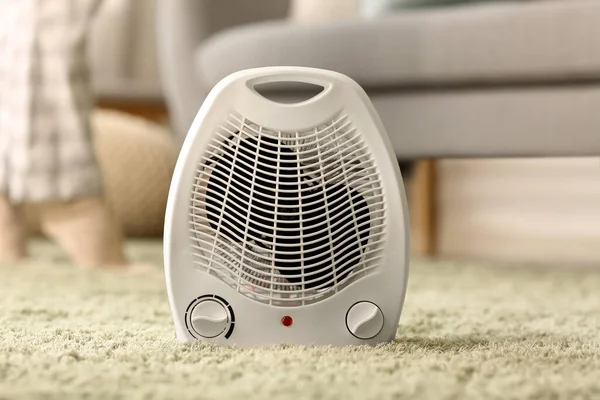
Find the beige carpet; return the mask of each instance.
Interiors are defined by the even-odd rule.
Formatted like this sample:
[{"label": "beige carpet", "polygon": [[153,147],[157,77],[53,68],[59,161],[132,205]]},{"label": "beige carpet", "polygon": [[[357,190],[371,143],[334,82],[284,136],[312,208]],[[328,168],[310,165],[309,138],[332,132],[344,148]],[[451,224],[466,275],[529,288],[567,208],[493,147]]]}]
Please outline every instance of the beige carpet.
[{"label": "beige carpet", "polygon": [[157,264],[156,273],[143,278],[108,272],[81,272],[69,265],[56,249],[43,243],[35,246],[37,261],[24,265],[0,266],[0,399],[70,398],[123,399],[351,399],[567,399],[600,398],[600,273],[508,269],[421,262],[414,262],[406,306],[396,342],[375,348],[304,348],[282,347],[260,350],[228,350],[199,345],[183,345],[175,342],[160,267],[161,247],[155,243],[133,243],[128,250],[139,260]]}]

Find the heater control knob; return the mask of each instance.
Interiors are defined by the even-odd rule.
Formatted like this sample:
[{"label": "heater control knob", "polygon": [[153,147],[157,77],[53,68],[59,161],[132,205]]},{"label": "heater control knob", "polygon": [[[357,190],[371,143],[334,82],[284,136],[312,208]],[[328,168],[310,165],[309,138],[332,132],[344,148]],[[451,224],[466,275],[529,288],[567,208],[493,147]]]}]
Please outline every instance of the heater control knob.
[{"label": "heater control knob", "polygon": [[193,329],[198,335],[207,338],[214,338],[225,332],[230,323],[230,317],[228,311],[220,302],[213,300],[204,300],[196,304],[191,313],[190,321]]},{"label": "heater control knob", "polygon": [[382,330],[384,323],[384,317],[382,312],[378,306],[370,302],[363,301],[352,306],[348,312],[346,318],[346,324],[349,331],[357,338],[365,340],[373,338]]}]

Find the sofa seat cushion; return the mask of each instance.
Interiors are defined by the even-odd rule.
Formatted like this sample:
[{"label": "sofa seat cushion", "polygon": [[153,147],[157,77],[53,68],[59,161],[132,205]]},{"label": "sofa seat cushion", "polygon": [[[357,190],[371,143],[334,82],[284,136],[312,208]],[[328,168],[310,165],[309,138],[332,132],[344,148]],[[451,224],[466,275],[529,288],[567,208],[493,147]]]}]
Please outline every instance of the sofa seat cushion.
[{"label": "sofa seat cushion", "polygon": [[471,85],[573,83],[600,79],[600,0],[547,0],[527,2],[504,2],[407,11],[371,20],[356,20],[313,25],[296,24],[280,21],[242,26],[217,33],[201,44],[196,55],[197,71],[201,82],[210,87],[227,75],[241,69],[273,65],[299,65],[336,70],[355,79],[368,90],[448,85]]}]

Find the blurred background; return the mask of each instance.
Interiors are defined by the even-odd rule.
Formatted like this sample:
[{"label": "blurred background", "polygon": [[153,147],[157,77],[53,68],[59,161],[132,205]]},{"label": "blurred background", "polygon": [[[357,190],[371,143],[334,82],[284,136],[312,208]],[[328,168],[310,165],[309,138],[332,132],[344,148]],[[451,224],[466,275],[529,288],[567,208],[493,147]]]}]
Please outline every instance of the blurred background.
[{"label": "blurred background", "polygon": [[219,79],[237,69],[276,64],[315,66],[337,70],[357,80],[370,94],[393,141],[407,181],[415,255],[518,264],[558,265],[562,266],[597,265],[600,260],[600,158],[580,141],[600,135],[600,50],[600,2],[595,0],[516,0],[512,1],[438,0],[290,0],[156,0],[106,0],[94,28],[90,53],[99,108],[116,110],[163,125],[179,144],[207,92]]}]

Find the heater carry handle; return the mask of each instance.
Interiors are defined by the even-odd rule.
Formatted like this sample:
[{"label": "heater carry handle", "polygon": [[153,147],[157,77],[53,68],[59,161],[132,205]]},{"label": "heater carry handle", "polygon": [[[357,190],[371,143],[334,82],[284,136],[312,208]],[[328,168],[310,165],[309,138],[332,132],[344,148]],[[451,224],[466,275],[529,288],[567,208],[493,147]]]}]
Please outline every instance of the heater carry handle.
[{"label": "heater carry handle", "polygon": [[[257,121],[269,121],[270,128],[293,131],[306,128],[307,121],[323,122],[340,112],[340,106],[343,102],[342,90],[344,83],[344,77],[335,72],[305,67],[265,67],[242,71],[236,75],[236,83],[242,86],[246,93],[237,98],[237,103],[241,110],[249,119]],[[270,83],[293,84],[302,83],[319,86],[323,88],[319,93],[307,99],[291,103],[272,100],[259,93],[255,86]]]},{"label": "heater carry handle", "polygon": [[327,92],[332,88],[333,84],[332,82],[322,79],[322,77],[298,74],[293,72],[288,74],[282,73],[254,78],[248,79],[246,82],[247,86],[254,90],[255,86],[263,84],[276,83],[290,83],[288,84],[301,83],[308,84],[324,88],[316,95],[307,100],[314,99]]},{"label": "heater carry handle", "polygon": [[259,84],[268,83],[302,83],[311,84],[323,87],[324,91],[333,86],[336,82],[339,74],[329,71],[314,68],[304,67],[264,67],[260,68],[250,69],[245,71],[247,85],[251,87]]}]

